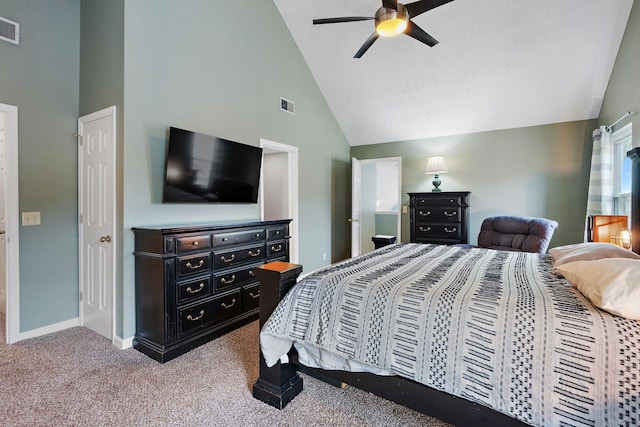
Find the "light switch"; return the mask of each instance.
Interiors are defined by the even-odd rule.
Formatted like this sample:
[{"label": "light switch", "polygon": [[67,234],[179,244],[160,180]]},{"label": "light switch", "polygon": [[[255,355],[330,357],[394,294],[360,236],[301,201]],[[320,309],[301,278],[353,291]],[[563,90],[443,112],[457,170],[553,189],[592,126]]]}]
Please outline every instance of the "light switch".
[{"label": "light switch", "polygon": [[39,225],[41,224],[41,220],[40,213],[39,211],[35,212],[22,212],[22,225],[25,226],[30,226]]},{"label": "light switch", "polygon": [[408,213],[408,207],[406,206],[402,206],[402,213],[404,214]]}]

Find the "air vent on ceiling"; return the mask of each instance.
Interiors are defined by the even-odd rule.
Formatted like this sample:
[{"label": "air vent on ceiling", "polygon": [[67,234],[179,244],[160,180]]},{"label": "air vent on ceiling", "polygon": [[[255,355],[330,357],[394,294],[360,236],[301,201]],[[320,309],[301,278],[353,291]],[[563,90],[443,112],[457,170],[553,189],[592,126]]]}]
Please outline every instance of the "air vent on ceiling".
[{"label": "air vent on ceiling", "polygon": [[4,40],[17,45],[19,44],[19,24],[8,19],[0,17],[0,40]]},{"label": "air vent on ceiling", "polygon": [[291,114],[295,114],[295,103],[292,101],[288,100],[284,98],[280,98],[280,107],[282,111],[285,111]]}]

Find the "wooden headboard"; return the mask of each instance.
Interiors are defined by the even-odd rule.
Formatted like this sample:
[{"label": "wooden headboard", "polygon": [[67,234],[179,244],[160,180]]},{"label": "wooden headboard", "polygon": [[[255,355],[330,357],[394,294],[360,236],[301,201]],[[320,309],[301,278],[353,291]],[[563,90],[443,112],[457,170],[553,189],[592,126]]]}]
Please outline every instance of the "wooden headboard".
[{"label": "wooden headboard", "polygon": [[631,204],[631,221],[632,247],[633,251],[640,254],[640,147],[636,147],[627,152],[627,156],[632,160],[632,181]]}]

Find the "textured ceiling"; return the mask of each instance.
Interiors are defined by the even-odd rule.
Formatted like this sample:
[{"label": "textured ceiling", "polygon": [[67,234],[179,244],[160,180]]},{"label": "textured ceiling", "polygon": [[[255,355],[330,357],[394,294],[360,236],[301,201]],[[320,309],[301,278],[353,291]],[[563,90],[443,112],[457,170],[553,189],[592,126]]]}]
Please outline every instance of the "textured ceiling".
[{"label": "textured ceiling", "polygon": [[312,25],[312,19],[347,16],[373,16],[381,4],[381,0],[274,0],[340,126],[351,145],[382,143],[597,118],[632,5],[634,0],[456,0],[416,17],[413,21],[441,43],[431,48],[405,35],[389,39],[379,38],[361,59],[352,59],[355,53],[374,30],[373,21]]}]

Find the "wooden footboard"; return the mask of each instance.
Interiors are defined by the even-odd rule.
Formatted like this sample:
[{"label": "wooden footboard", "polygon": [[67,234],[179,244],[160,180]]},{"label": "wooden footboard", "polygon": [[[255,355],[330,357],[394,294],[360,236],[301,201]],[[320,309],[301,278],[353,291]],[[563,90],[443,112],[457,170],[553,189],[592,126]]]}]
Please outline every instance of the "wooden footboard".
[{"label": "wooden footboard", "polygon": [[[283,364],[279,362],[271,368],[267,367],[262,354],[260,354],[260,375],[253,387],[253,396],[258,399],[272,406],[281,409],[302,391],[303,383],[296,370],[300,370],[333,385],[347,384],[452,424],[493,427],[498,426],[527,426],[527,424],[501,413],[462,398],[457,397],[401,377],[378,376],[370,373],[357,373],[338,371],[328,371],[296,365],[298,361],[294,350],[290,354],[291,363]],[[254,269],[254,273],[260,281],[260,330],[275,309],[278,303],[295,284],[302,269],[300,265],[283,262],[274,262]]]},{"label": "wooden footboard", "polygon": [[[261,352],[259,365],[260,375],[253,387],[253,397],[279,409],[284,408],[303,388],[302,378],[297,375],[296,366],[291,363],[285,364],[277,363],[272,367],[267,366]],[[259,325],[261,329],[275,309],[279,302],[295,284],[303,266],[280,261],[276,261],[253,269],[256,278],[260,281],[260,291]]]}]

